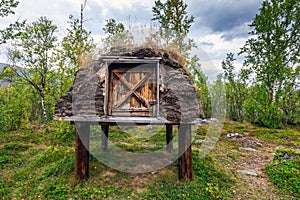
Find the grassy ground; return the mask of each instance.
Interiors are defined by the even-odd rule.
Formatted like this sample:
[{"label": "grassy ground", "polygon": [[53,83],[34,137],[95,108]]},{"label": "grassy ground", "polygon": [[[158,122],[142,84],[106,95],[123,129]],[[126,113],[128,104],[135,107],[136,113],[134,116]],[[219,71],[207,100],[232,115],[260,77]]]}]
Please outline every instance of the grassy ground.
[{"label": "grassy ground", "polygon": [[[93,155],[90,159],[90,180],[79,183],[74,177],[74,154],[75,140],[74,129],[64,122],[54,122],[47,127],[42,129],[32,125],[17,131],[7,132],[0,132],[0,199],[285,199],[298,198],[297,189],[289,193],[289,188],[279,185],[278,181],[285,181],[284,176],[277,176],[281,170],[277,167],[286,166],[277,164],[279,161],[273,160],[274,154],[279,149],[300,149],[300,129],[290,128],[279,130],[273,130],[256,127],[246,123],[226,122],[218,141],[211,152],[205,157],[199,157],[203,144],[197,140],[204,140],[209,126],[205,125],[194,129],[193,160],[193,182],[178,182],[177,177],[177,170],[176,163],[171,163],[166,167],[151,173],[142,173],[138,174],[121,172],[108,167],[100,163]],[[111,144],[130,152],[145,153],[160,149],[165,145],[164,127],[139,127],[132,130],[123,127],[119,129],[113,126],[110,130]],[[291,184],[299,183],[292,178],[299,176],[299,163],[297,159],[289,159],[288,162],[293,162],[293,167]],[[228,139],[224,136],[229,133],[238,133],[244,137]],[[255,172],[258,176],[244,175],[236,170],[244,170]],[[92,127],[91,138],[98,139],[97,133],[98,127]],[[241,147],[259,150],[255,152],[240,149]],[[175,127],[174,137],[178,132]]]},{"label": "grassy ground", "polygon": [[[234,199],[297,199],[298,196],[284,189],[274,181],[270,181],[270,178],[266,172],[266,167],[273,163],[274,155],[278,149],[289,149],[300,150],[300,130],[296,128],[288,128],[279,130],[277,129],[269,129],[253,126],[247,123],[225,122],[223,135],[220,139],[215,148],[210,155],[218,159],[223,168],[230,170],[235,178],[236,182],[231,188],[229,198]],[[241,138],[236,138],[228,139],[224,136],[229,133],[238,133],[244,137]],[[257,174],[257,176],[245,175],[236,171],[238,170],[245,170],[249,172],[253,172]],[[295,178],[300,174],[290,174]],[[255,151],[244,150],[248,148],[257,150]],[[286,182],[286,177],[282,177],[282,181]],[[297,168],[300,168],[299,163]]]}]

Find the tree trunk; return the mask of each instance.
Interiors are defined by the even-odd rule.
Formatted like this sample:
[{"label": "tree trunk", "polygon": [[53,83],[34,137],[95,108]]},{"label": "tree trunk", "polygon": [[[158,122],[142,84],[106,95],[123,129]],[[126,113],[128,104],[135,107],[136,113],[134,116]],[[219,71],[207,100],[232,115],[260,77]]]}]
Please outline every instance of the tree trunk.
[{"label": "tree trunk", "polygon": [[274,104],[276,100],[276,92],[277,94],[276,87],[276,80],[274,80],[272,91],[272,102],[270,103]]},{"label": "tree trunk", "polygon": [[42,91],[41,89],[40,94],[41,102],[43,114],[44,120],[44,124],[47,124],[48,123],[48,119],[45,105],[45,97],[43,89]]}]

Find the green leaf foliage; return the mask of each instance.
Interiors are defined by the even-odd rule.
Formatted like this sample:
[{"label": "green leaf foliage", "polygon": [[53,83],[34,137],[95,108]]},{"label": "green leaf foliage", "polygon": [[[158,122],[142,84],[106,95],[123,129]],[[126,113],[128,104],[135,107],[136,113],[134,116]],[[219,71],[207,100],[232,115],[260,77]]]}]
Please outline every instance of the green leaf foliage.
[{"label": "green leaf foliage", "polygon": [[195,17],[188,14],[187,9],[188,5],[184,1],[180,0],[172,0],[163,2],[160,0],[156,0],[155,4],[152,8],[153,16],[152,21],[158,21],[160,30],[159,32],[159,36],[155,38],[156,42],[162,46],[167,49],[169,48],[173,50],[178,53],[185,58],[186,66],[190,71],[190,75],[196,88],[197,95],[202,105],[202,109],[204,110],[204,114],[207,118],[211,116],[211,100],[209,96],[208,79],[201,70],[201,66],[200,64],[198,55],[193,55],[192,50],[197,48],[197,47],[193,39],[188,38],[188,34],[192,25],[194,22]]},{"label": "green leaf foliage", "polygon": [[127,29],[126,31],[124,24],[121,22],[119,22],[115,19],[107,19],[104,27],[103,30],[107,36],[107,37],[103,39],[104,45],[104,51],[109,51],[111,47],[118,46],[122,46],[127,47],[132,45],[133,36],[131,34]]},{"label": "green leaf foliage", "polygon": [[288,0],[279,0],[281,1],[272,0],[270,1],[264,1],[260,10],[259,14],[257,14],[250,26],[253,27],[253,31],[251,31],[249,35],[256,36],[249,39],[241,50],[241,53],[244,53],[246,57],[245,62],[245,66],[248,66],[255,74],[256,82],[262,85],[266,88],[268,96],[268,103],[271,104],[278,102],[281,96],[284,85],[288,84],[293,80],[295,67],[299,64],[299,33],[300,35],[299,20],[300,4],[298,1]]},{"label": "green leaf foliage", "polygon": [[227,53],[227,58],[222,63],[222,67],[224,71],[224,78],[226,82],[225,87],[226,92],[227,110],[227,115],[231,120],[238,121],[243,121],[244,117],[244,109],[243,104],[245,100],[247,97],[247,88],[246,79],[247,75],[245,75],[246,71],[242,71],[237,75],[235,71],[235,67],[233,62],[236,60],[233,53],[229,53],[228,55]]},{"label": "green leaf foliage", "polygon": [[25,117],[26,111],[25,113],[26,110],[22,101],[24,97],[20,94],[18,93],[14,87],[8,86],[1,86],[0,89],[0,129],[3,131],[15,130],[19,128],[20,128],[21,124]]},{"label": "green leaf foliage", "polygon": [[189,33],[191,25],[194,21],[194,16],[188,16],[187,9],[188,5],[181,0],[169,0],[164,3],[160,0],[157,0],[152,8],[153,16],[152,21],[158,21],[160,25],[160,36],[167,42],[163,45],[171,46],[175,48],[183,54],[190,50],[195,46],[194,41],[190,39],[186,40],[187,34]]},{"label": "green leaf foliage", "polygon": [[[21,21],[23,22],[16,21],[15,23],[9,24],[9,26],[0,31],[0,44],[4,44],[5,43],[9,40],[13,39],[19,36],[21,28],[24,27],[26,21]],[[18,6],[19,2],[20,1],[10,0],[1,0],[0,5],[0,17],[6,17],[12,14],[16,14],[15,13],[14,9]]]},{"label": "green leaf foliage", "polygon": [[300,153],[292,150],[286,149],[278,149],[274,157],[273,162],[269,164],[266,168],[266,170],[267,174],[270,179],[277,187],[281,189],[283,193],[291,194],[298,198],[300,197],[300,167],[299,169],[300,163]]},{"label": "green leaf foliage", "polygon": [[299,91],[300,87],[299,80],[299,38],[300,30],[299,26],[300,4],[298,1],[288,0],[271,0],[263,2],[259,11],[254,18],[251,24],[252,31],[249,38],[241,49],[238,55],[243,55],[244,66],[238,74],[234,66],[235,56],[230,52],[222,63],[226,85],[227,107],[227,113],[229,118],[236,121],[241,121],[245,119],[258,125],[273,128],[277,128],[287,124],[298,125],[300,120],[300,110],[299,97]]},{"label": "green leaf foliage", "polygon": [[19,3],[19,1],[11,0],[1,0],[0,5],[0,17],[8,16],[10,14],[14,14],[16,13],[12,10],[17,7]]}]

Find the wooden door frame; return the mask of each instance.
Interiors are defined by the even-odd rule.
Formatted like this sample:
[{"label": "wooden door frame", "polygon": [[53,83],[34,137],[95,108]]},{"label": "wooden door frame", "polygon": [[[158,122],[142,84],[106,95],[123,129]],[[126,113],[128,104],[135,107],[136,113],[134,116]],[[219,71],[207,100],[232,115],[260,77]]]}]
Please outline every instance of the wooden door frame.
[{"label": "wooden door frame", "polygon": [[159,61],[160,63],[161,58],[157,57],[144,59],[124,57],[109,56],[103,59],[105,63],[105,88],[104,109],[104,114],[105,118],[110,116],[109,109],[109,104],[110,86],[111,88],[110,81],[110,68],[111,64],[141,64],[139,65],[148,64],[156,64],[156,79],[157,85],[156,90],[156,116],[154,115],[152,116],[158,118],[159,116],[159,98],[160,78],[159,74],[160,72],[160,66]]}]

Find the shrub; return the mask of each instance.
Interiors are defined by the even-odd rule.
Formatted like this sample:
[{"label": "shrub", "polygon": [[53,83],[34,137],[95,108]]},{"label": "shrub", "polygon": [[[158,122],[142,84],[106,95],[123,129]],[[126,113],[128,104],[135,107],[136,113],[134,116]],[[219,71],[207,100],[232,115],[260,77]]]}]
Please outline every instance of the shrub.
[{"label": "shrub", "polygon": [[246,100],[244,105],[245,111],[246,119],[250,122],[257,125],[269,128],[278,128],[282,126],[283,120],[283,113],[278,107],[278,106],[271,104],[262,104],[253,99],[249,99],[247,100]]},{"label": "shrub", "polygon": [[300,197],[300,153],[292,150],[290,150],[279,149],[276,153],[273,160],[270,164],[267,165],[266,170],[268,176],[271,181],[279,188],[285,193],[293,193],[291,194],[298,198]]}]

